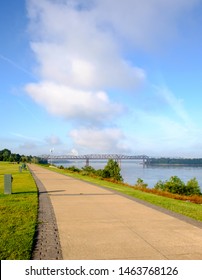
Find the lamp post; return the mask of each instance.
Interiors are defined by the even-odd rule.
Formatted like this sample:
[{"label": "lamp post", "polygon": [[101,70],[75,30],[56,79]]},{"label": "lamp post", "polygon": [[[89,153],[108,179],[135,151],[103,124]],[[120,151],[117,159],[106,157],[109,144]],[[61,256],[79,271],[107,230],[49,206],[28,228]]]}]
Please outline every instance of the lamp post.
[{"label": "lamp post", "polygon": [[51,150],[50,148],[51,158],[51,166],[52,164],[52,153],[53,155],[54,148],[52,148]]}]

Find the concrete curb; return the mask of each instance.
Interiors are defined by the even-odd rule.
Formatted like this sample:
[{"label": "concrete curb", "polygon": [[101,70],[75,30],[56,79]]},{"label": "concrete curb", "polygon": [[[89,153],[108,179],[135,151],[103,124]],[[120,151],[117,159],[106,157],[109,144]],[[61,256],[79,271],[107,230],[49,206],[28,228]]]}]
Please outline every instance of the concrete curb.
[{"label": "concrete curb", "polygon": [[38,189],[39,200],[38,219],[38,224],[35,238],[34,247],[32,254],[32,260],[63,260],[62,254],[57,225],[55,216],[53,208],[50,199],[46,190],[44,186],[40,180],[35,176],[35,174],[30,171],[34,179]]}]

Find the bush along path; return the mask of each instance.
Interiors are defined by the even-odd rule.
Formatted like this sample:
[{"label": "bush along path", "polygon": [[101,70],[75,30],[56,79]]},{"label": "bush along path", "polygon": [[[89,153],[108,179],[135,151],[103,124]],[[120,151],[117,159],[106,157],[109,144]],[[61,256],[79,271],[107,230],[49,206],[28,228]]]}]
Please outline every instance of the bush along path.
[{"label": "bush along path", "polygon": [[162,181],[158,181],[156,185],[155,184],[154,189],[165,191],[176,194],[184,195],[188,196],[195,195],[201,195],[200,187],[196,178],[193,178],[188,181],[186,185],[178,176],[171,176],[169,180],[164,182]]}]

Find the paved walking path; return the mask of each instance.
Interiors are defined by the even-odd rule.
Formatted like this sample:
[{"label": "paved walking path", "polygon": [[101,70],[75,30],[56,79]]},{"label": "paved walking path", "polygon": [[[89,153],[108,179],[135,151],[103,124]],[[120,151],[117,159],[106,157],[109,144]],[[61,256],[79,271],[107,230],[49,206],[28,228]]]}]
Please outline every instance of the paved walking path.
[{"label": "paved walking path", "polygon": [[56,219],[62,251],[63,259],[75,260],[78,259],[97,260],[135,259],[144,260],[189,259],[193,260],[195,259],[202,260],[202,223],[192,224],[147,206],[134,200],[128,198],[113,191],[100,187],[48,170],[32,164],[28,166],[34,175],[38,178],[38,182],[42,183],[48,194],[53,207]]}]

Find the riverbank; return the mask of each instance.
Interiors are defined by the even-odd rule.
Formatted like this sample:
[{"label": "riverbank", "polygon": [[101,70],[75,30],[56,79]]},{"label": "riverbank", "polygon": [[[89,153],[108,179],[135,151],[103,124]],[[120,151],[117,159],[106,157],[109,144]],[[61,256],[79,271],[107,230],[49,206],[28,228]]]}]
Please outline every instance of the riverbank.
[{"label": "riverbank", "polygon": [[[124,180],[124,182],[134,186],[138,178],[141,178],[148,186],[148,188],[153,188],[159,180],[164,181],[169,180],[171,176],[178,176],[183,182],[187,183],[190,179],[195,178],[198,182],[202,193],[202,167],[198,166],[198,167],[194,166],[168,165],[144,166],[136,162],[130,161],[121,161],[121,174]],[[67,168],[73,166],[73,165],[78,168],[81,169],[86,166],[84,161],[80,161],[64,162],[59,161],[54,163],[58,167],[61,165]],[[97,170],[102,169],[107,165],[107,161],[91,161],[90,166]]]},{"label": "riverbank", "polygon": [[143,192],[142,190],[136,189],[131,187],[126,184],[112,182],[93,177],[87,176],[82,175],[78,173],[69,172],[65,169],[61,169],[53,167],[45,167],[51,170],[81,180],[89,182],[96,185],[101,186],[118,191],[121,193],[137,198],[163,208],[189,217],[198,221],[202,221],[202,205],[200,204],[191,203],[188,199],[186,201],[160,196],[156,194],[147,192]]}]

